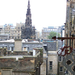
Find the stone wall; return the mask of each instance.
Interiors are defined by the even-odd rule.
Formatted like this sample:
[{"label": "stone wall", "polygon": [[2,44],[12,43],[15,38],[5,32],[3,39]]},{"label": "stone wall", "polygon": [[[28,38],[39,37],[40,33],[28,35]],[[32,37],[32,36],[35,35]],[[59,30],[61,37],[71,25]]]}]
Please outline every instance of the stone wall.
[{"label": "stone wall", "polygon": [[29,53],[26,51],[7,51],[7,48],[0,48],[0,56],[5,56],[18,55],[23,55],[21,56],[26,55],[24,56],[29,55],[31,55],[32,57],[33,53],[33,52],[30,51]]},{"label": "stone wall", "polygon": [[[5,71],[7,72],[3,71],[3,69],[8,70],[8,69],[12,69],[12,73],[13,71],[15,74],[15,70],[17,73],[21,72],[22,74],[23,70],[25,72],[30,72],[28,71],[33,72],[34,72],[34,67],[35,69],[34,65],[35,66],[34,62],[35,64],[35,58],[31,58],[27,57],[29,58],[25,57],[21,59],[21,57],[17,62],[15,58],[0,58],[0,68],[3,72],[1,72],[5,75],[6,72],[8,75],[11,75],[7,73],[9,72],[7,71]],[[17,75],[17,74],[16,73],[16,75]]]},{"label": "stone wall", "polygon": [[[26,51],[13,51],[13,52],[11,51],[7,51],[7,55],[28,55],[28,52]],[[31,53],[30,54],[31,56]]]},{"label": "stone wall", "polygon": [[46,58],[43,58],[43,63],[42,63],[40,71],[41,71],[40,74],[41,75],[46,75]]}]

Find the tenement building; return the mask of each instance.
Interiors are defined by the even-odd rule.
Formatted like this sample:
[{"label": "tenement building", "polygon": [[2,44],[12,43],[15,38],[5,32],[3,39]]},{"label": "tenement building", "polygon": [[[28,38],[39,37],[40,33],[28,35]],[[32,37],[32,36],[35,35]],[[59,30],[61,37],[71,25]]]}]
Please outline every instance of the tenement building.
[{"label": "tenement building", "polygon": [[24,25],[24,23],[16,23],[16,26],[13,26],[12,24],[12,26],[9,24],[4,25],[4,29],[3,27],[0,31],[0,40],[4,40],[13,39],[21,39],[21,27],[25,26]]},{"label": "tenement building", "polygon": [[60,34],[61,36],[62,27],[63,26],[61,26],[57,28],[53,26],[49,26],[48,28],[43,28],[42,31],[42,37],[40,38],[44,39],[48,39],[48,37],[50,34],[50,32],[56,32]]},{"label": "tenement building", "polygon": [[54,41],[46,40],[44,41],[43,39],[43,49],[44,47],[43,52],[43,62],[41,68],[42,68],[41,71],[41,75],[57,75],[58,69],[58,59],[57,50],[59,46],[59,41]]},{"label": "tenement building", "polygon": [[22,26],[22,31],[21,38],[24,39],[35,39],[35,27],[33,26],[32,25],[31,13],[30,8],[30,1],[28,0],[28,7],[27,11],[26,18],[25,26],[23,28]]}]

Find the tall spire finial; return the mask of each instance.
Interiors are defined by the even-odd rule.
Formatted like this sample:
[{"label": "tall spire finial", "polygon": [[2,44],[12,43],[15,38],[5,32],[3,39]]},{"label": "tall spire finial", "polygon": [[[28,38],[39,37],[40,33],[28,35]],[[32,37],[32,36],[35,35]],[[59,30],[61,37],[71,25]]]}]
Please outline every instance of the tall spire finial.
[{"label": "tall spire finial", "polygon": [[30,0],[28,0],[28,9],[30,9]]},{"label": "tall spire finial", "polygon": [[28,4],[27,13],[26,15],[31,15],[30,8],[30,0],[28,0]]}]

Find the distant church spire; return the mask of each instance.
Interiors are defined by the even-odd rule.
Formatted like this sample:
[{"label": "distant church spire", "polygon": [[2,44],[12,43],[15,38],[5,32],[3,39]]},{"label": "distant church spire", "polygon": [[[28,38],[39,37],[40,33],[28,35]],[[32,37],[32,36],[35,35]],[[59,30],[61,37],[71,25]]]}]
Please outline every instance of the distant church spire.
[{"label": "distant church spire", "polygon": [[32,26],[31,11],[30,8],[30,0],[28,0],[28,3],[26,16],[25,27],[23,27],[22,32],[22,36],[21,34],[22,39],[30,39],[35,38],[35,27]]},{"label": "distant church spire", "polygon": [[30,0],[28,0],[28,9],[30,9]]},{"label": "distant church spire", "polygon": [[25,15],[31,15],[30,8],[30,0],[28,0],[28,5],[27,14]]},{"label": "distant church spire", "polygon": [[30,9],[31,11],[30,6],[30,0],[28,0],[28,6],[26,16],[25,28],[26,27],[30,25],[32,26],[31,14],[31,13]]}]

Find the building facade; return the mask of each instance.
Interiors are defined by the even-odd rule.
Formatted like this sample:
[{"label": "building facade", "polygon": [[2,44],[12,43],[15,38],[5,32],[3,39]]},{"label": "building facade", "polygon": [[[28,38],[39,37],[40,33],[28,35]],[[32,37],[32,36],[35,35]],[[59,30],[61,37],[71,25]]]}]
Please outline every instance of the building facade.
[{"label": "building facade", "polygon": [[[55,28],[57,27],[50,26],[47,28],[43,28],[42,31],[42,39],[48,39],[48,37],[51,31],[59,33],[61,36],[61,27]],[[56,34],[56,36],[57,36],[57,35]]]},{"label": "building facade", "polygon": [[[8,24],[5,24],[3,27],[1,26],[1,28],[0,28],[0,40],[8,40],[8,39],[22,39],[21,35],[22,35],[22,30],[25,27],[25,23],[16,23],[16,26],[12,26]],[[36,38],[35,39],[39,39],[40,38],[40,32],[35,30],[35,27],[33,26],[32,28],[33,28],[33,33],[35,33],[35,36]],[[35,31],[34,31],[35,30]]]},{"label": "building facade", "polygon": [[41,73],[42,71],[41,75],[58,75],[58,57],[57,53],[58,47],[61,47],[57,45],[59,44],[58,41],[51,41],[47,40],[49,41],[45,40],[47,41],[43,41],[43,49],[44,47],[43,52],[43,64],[41,65],[43,69],[42,69]]},{"label": "building facade", "polygon": [[[3,37],[2,35],[8,35],[8,37],[10,37],[3,40],[12,39],[21,39],[21,27],[25,26],[24,25],[24,23],[16,23],[16,26],[12,26],[8,24],[4,26],[0,32],[0,36],[2,36],[0,38]],[[3,39],[4,38],[2,38],[2,39]]]},{"label": "building facade", "polygon": [[35,30],[36,35],[35,33],[36,37],[36,39],[41,39],[41,36],[39,31],[37,30]]},{"label": "building facade", "polygon": [[[8,51],[14,51],[18,50],[23,51],[29,51],[34,50],[32,49],[37,47],[38,48],[43,48],[43,46],[41,42],[35,41],[30,41],[30,42],[26,40],[21,40],[20,38],[18,42],[17,38],[16,40],[12,40],[0,41],[0,47],[5,48],[3,47],[7,47]],[[17,47],[18,49],[16,49]],[[16,46],[15,47],[15,45],[16,45]],[[19,48],[19,47],[20,47],[21,48]]]}]

